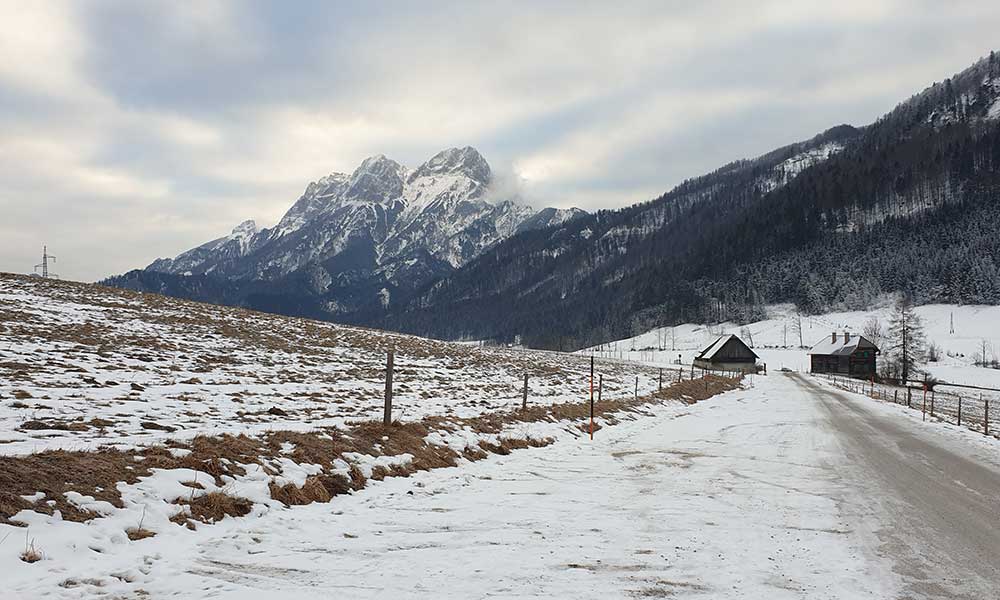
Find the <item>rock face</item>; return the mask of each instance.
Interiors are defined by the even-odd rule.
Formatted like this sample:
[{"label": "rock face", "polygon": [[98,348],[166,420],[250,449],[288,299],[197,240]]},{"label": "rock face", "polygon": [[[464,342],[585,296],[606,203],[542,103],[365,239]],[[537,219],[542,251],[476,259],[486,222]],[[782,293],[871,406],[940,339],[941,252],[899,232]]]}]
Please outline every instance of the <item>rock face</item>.
[{"label": "rock face", "polygon": [[[283,294],[294,307],[310,306],[305,312],[314,316],[344,317],[384,309],[401,293],[408,293],[433,278],[457,269],[496,243],[520,231],[557,224],[586,213],[577,209],[545,209],[538,211],[517,202],[517,198],[497,196],[491,191],[492,172],[487,161],[472,147],[446,149],[412,170],[382,155],[369,157],[351,174],[333,173],[310,184],[274,228],[259,230],[252,220],[237,226],[229,236],[213,240],[170,259],[158,259],[147,267],[142,277],[132,275],[130,286],[191,297],[190,288],[217,289],[221,280],[232,283],[226,298],[204,297],[199,299],[256,306],[261,294],[277,302],[280,313]],[[210,277],[215,280],[209,287],[182,278]],[[156,282],[151,286],[139,283],[139,279]],[[155,274],[177,276],[159,278]]]}]

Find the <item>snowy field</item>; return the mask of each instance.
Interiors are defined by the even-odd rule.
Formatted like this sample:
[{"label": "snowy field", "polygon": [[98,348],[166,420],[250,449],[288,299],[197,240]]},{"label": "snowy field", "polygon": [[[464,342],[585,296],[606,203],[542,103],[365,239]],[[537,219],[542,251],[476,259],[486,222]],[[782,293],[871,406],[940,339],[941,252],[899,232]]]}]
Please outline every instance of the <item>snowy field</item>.
[{"label": "snowy field", "polygon": [[[395,346],[394,419],[411,422],[427,416],[470,417],[521,405],[523,374],[529,374],[530,405],[583,401],[588,395],[589,359],[581,356],[439,342],[422,338],[201,304],[95,286],[0,274],[0,455],[23,454],[49,449],[80,450],[110,445],[125,448],[204,435],[232,434],[342,426],[352,421],[381,418],[386,352]],[[597,366],[604,379],[604,398],[633,397],[637,378],[641,396],[657,389],[659,369],[608,359]]]},{"label": "snowy field", "polygon": [[[744,325],[726,322],[717,325],[687,324],[652,330],[634,337],[601,345],[581,352],[587,354],[593,351],[598,356],[639,360],[651,365],[668,365],[678,361],[689,364],[695,355],[723,334],[740,334],[745,327],[750,331],[754,350],[770,370],[787,369],[804,372],[809,370],[808,348],[833,332],[849,331],[860,335],[867,320],[875,315],[887,329],[893,308],[887,304],[869,311],[840,312],[801,317],[802,349],[795,325],[797,318],[793,307],[789,305],[768,306],[769,319]],[[1000,370],[980,367],[973,364],[981,353],[985,341],[988,361],[1000,358],[1000,306],[925,305],[914,308],[923,323],[927,342],[936,344],[942,351],[940,361],[922,366],[935,378],[952,383],[1000,388]]]},{"label": "snowy field", "polygon": [[[2,275],[0,282],[0,449],[0,568],[5,598],[264,598],[673,597],[712,598],[930,598],[912,573],[941,566],[927,540],[943,536],[920,530],[923,519],[898,530],[885,524],[916,517],[907,494],[889,497],[870,469],[857,461],[871,435],[847,436],[819,390],[834,388],[824,380],[801,380],[776,372],[742,381],[710,377],[674,383],[678,370],[666,370],[667,387],[656,393],[662,356],[598,357],[605,385],[591,441],[585,420],[589,357],[449,343],[68,283]],[[925,423],[918,412],[850,393],[861,413],[888,420],[912,439],[929,440],[957,456],[997,467],[995,441],[965,427]],[[390,344],[396,348],[398,425],[380,426],[384,356]],[[951,584],[984,590],[976,560],[970,572],[947,571]],[[517,411],[524,372],[531,375],[530,410]],[[965,493],[947,474],[947,493]],[[692,326],[688,342],[694,350],[698,333]]]},{"label": "snowy field", "polygon": [[[729,392],[694,405],[655,405],[641,417],[601,431],[594,441],[562,431],[553,445],[381,482],[327,504],[269,509],[251,517],[231,518],[193,532],[175,527],[137,545],[76,524],[38,530],[37,544],[54,549],[53,558],[30,566],[14,562],[11,539],[0,545],[0,566],[9,598],[131,597],[252,599],[295,598],[559,598],[685,597],[781,600],[807,598],[851,599],[934,598],[920,592],[921,577],[910,577],[911,569],[927,569],[919,557],[935,557],[936,548],[919,531],[885,526],[909,510],[905,497],[879,497],[871,474],[846,456],[839,434],[825,421],[822,405],[784,374],[756,378],[755,388]],[[911,412],[854,396],[867,411],[890,419],[953,450],[998,466],[992,448],[983,438],[957,428],[928,428]],[[983,582],[965,574],[947,580],[974,593]],[[886,542],[903,541],[900,554]]]},{"label": "snowy field", "polygon": [[[0,574],[6,582],[20,577],[14,597],[144,596],[148,582],[163,595],[208,596],[217,584],[195,591],[152,571],[156,556],[191,551],[199,539],[215,539],[249,523],[319,503],[323,513],[338,512],[341,501],[376,481],[405,478],[433,469],[472,465],[494,455],[581,437],[587,429],[590,357],[460,344],[200,304],[89,285],[0,274]],[[663,369],[665,388],[659,390],[660,368],[601,358],[596,364],[602,383],[593,426],[598,431],[644,414],[651,402],[682,405],[739,385],[734,379],[710,378],[674,383],[679,371]],[[381,425],[385,357],[389,347],[395,348],[394,426]],[[528,408],[521,410],[523,374],[529,374]]]},{"label": "snowy field", "polygon": [[[875,565],[862,560],[860,540],[840,533],[847,527],[833,497],[838,485],[831,477],[817,475],[817,466],[835,459],[833,439],[806,439],[785,428],[768,427],[776,412],[759,410],[761,401],[780,411],[781,419],[798,420],[804,408],[769,401],[771,386],[729,394],[692,406],[656,406],[643,418],[607,429],[593,441],[565,434],[554,445],[471,464],[386,480],[333,503],[271,510],[254,518],[236,518],[192,532],[176,527],[142,543],[141,553],[124,539],[108,541],[106,531],[68,523],[64,530],[38,528],[37,544],[55,552],[46,572],[24,566],[6,572],[6,587],[27,598],[43,589],[53,597],[74,598],[92,594],[125,595],[140,589],[154,597],[275,598],[327,598],[334,594],[352,598],[584,597],[667,596],[789,598],[822,591],[825,597],[884,598],[888,583]],[[13,543],[8,539],[0,565],[11,565]],[[786,486],[808,490],[789,499]],[[78,549],[68,547],[76,536]]]}]

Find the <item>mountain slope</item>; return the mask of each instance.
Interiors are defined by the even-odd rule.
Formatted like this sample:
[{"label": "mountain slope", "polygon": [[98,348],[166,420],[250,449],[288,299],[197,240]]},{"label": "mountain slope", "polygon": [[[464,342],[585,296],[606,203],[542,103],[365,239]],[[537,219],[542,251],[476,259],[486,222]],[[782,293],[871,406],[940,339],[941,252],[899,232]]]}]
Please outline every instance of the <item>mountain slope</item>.
[{"label": "mountain slope", "polygon": [[498,197],[491,191],[492,173],[486,160],[472,147],[445,149],[413,171],[381,155],[368,158],[351,174],[334,173],[310,184],[275,227],[259,231],[251,220],[240,225],[229,236],[208,242],[172,259],[157,259],[145,269],[108,280],[114,285],[215,302],[232,303],[279,312],[362,322],[375,318],[396,294],[406,294],[428,281],[454,271],[492,245],[519,231],[561,223],[582,214],[580,210],[532,209],[507,197]]},{"label": "mountain slope", "polygon": [[919,302],[1000,303],[1000,179],[1000,59],[993,53],[964,71],[911,97],[874,123],[863,127],[837,126],[809,140],[783,147],[751,160],[741,160],[684,183],[656,199],[619,210],[585,214],[546,209],[532,215],[508,200],[488,199],[488,165],[470,148],[445,151],[412,172],[383,157],[373,157],[351,176],[335,174],[311,186],[276,228],[253,233],[250,225],[172,260],[111,280],[112,284],[273,311],[373,325],[442,338],[492,339],[568,349],[584,347],[677,322],[745,321],[761,316],[764,303],[795,302],[804,312],[863,307],[883,292],[905,292]]},{"label": "mountain slope", "polygon": [[1000,164],[1000,60],[992,54],[956,76],[926,89],[871,125],[861,128],[838,126],[805,143],[791,145],[752,160],[735,162],[707,175],[685,182],[656,200],[617,211],[603,211],[556,227],[519,234],[492,248],[450,276],[427,286],[409,304],[394,307],[386,321],[390,327],[443,337],[521,339],[532,345],[574,348],[635,334],[660,324],[755,318],[765,302],[795,301],[804,311],[866,303],[882,291],[904,291],[920,302],[1000,302],[1000,250],[996,200],[1000,191],[997,171]]}]

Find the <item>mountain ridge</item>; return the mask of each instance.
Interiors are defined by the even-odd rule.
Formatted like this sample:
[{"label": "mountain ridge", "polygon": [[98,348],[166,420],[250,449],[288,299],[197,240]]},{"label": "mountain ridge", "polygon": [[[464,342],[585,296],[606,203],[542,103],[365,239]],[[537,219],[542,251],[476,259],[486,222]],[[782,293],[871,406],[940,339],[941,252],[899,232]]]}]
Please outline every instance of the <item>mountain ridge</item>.
[{"label": "mountain ridge", "polygon": [[[928,87],[868,126],[837,126],[807,141],[789,145],[753,159],[734,161],[706,175],[683,182],[659,198],[615,211],[600,211],[562,226],[513,237],[494,247],[458,271],[418,292],[408,305],[394,308],[383,323],[388,327],[442,337],[521,340],[530,345],[569,349],[589,346],[677,322],[744,321],[756,317],[764,303],[792,301],[808,312],[850,303],[859,307],[882,291],[902,291],[922,302],[942,301],[999,303],[1000,251],[995,199],[1000,195],[1000,123],[1000,60],[993,52],[954,77]],[[956,275],[970,272],[980,274],[969,282]]]},{"label": "mountain ridge", "polygon": [[[327,299],[348,310],[318,311],[309,294],[332,273],[312,266],[280,279],[281,292],[250,279],[234,284],[211,279],[163,282],[156,274],[131,275],[140,289],[215,297],[264,309],[347,321],[446,339],[490,339],[572,350],[678,322],[745,321],[757,317],[765,303],[793,302],[806,312],[849,306],[860,307],[883,292],[903,292],[919,302],[1000,303],[1000,101],[1000,58],[992,53],[956,75],[916,93],[868,126],[837,125],[807,140],[789,144],[753,158],[734,161],[704,175],[688,179],[657,198],[620,209],[546,220],[543,210],[521,222],[537,226],[508,228],[509,234],[455,258],[447,253],[462,245],[424,245],[420,227],[394,240],[381,271],[407,283],[390,289],[347,269],[335,274],[332,284],[340,293]],[[237,251],[234,240],[218,241],[223,253]],[[434,164],[463,163],[455,157]],[[127,278],[115,284],[133,285]]]},{"label": "mountain ridge", "polygon": [[[234,290],[254,290],[253,296],[234,291],[237,301],[253,305],[258,292],[274,297],[289,286],[317,305],[309,312],[316,316],[337,315],[350,319],[352,314],[367,312],[372,305],[383,305],[400,290],[406,292],[427,280],[461,267],[488,247],[521,230],[560,223],[584,213],[578,209],[531,209],[515,196],[499,195],[492,190],[492,168],[477,150],[469,147],[444,149],[413,170],[381,154],[368,157],[350,174],[334,172],[308,184],[304,191],[273,228],[258,229],[253,221],[242,222],[227,236],[212,240],[171,258],[156,259],[145,268],[143,278],[134,272],[108,280],[124,286],[192,297],[193,289],[217,289],[222,281],[230,281]],[[182,281],[184,277],[218,279],[214,284]]]}]

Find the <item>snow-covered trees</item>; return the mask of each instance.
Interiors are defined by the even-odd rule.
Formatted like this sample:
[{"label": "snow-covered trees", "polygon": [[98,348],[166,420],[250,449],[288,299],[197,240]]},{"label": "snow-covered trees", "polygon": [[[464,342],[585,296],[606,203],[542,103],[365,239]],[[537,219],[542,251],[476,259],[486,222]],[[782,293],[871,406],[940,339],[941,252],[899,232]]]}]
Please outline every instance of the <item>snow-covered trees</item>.
[{"label": "snow-covered trees", "polygon": [[901,380],[906,381],[911,376],[920,373],[919,364],[924,360],[924,347],[925,339],[921,321],[913,310],[913,306],[908,298],[903,297],[897,303],[890,321],[888,332],[888,350],[887,355],[896,369]]}]

